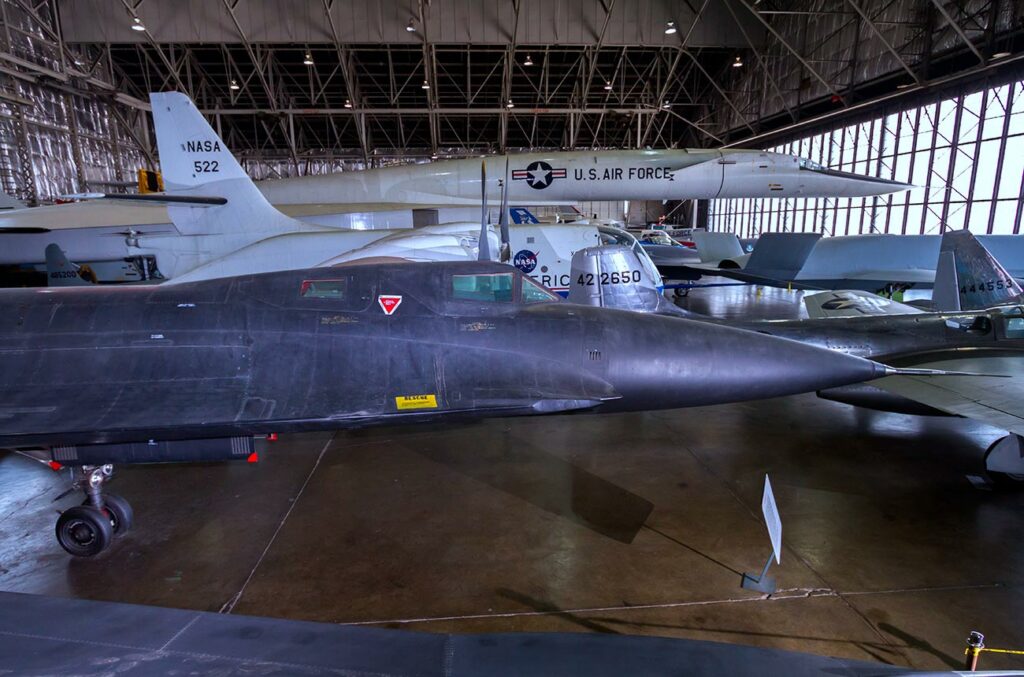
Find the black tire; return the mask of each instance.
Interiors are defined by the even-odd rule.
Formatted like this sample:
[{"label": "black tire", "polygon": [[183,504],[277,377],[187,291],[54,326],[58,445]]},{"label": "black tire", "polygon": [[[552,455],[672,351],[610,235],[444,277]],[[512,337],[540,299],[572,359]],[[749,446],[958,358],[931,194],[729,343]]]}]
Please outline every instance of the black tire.
[{"label": "black tire", "polygon": [[70,508],[62,513],[56,523],[56,536],[59,543],[69,554],[79,557],[91,557],[100,553],[109,546],[113,538],[113,527],[110,518],[95,507],[82,505]]},{"label": "black tire", "polygon": [[103,494],[105,510],[109,513],[115,536],[120,536],[127,532],[132,528],[134,520],[133,510],[129,502],[122,497],[112,494]]}]

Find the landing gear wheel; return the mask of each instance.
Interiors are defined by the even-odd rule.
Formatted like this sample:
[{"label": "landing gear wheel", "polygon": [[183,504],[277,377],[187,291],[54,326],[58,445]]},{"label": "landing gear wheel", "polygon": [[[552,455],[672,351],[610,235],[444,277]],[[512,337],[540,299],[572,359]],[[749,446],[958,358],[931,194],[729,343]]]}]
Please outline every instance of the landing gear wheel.
[{"label": "landing gear wheel", "polygon": [[110,518],[96,507],[83,505],[73,507],[63,512],[56,522],[56,536],[59,543],[69,554],[79,557],[91,557],[100,553],[108,547],[113,539],[114,531]]},{"label": "landing gear wheel", "polygon": [[[132,528],[134,519],[133,510],[130,504],[126,499],[117,495],[103,493],[103,500],[104,505],[103,510],[109,518],[113,528],[113,532],[115,536],[121,536]],[[83,505],[88,506],[92,505],[91,498],[86,498]]]},{"label": "landing gear wheel", "polygon": [[984,457],[986,471],[992,481],[996,486],[1006,489],[1024,490],[1024,440],[1019,436],[1012,434],[994,441],[986,451]]},{"label": "landing gear wheel", "polygon": [[687,297],[690,290],[687,288],[680,288],[676,287],[673,291],[675,298],[682,298]]}]

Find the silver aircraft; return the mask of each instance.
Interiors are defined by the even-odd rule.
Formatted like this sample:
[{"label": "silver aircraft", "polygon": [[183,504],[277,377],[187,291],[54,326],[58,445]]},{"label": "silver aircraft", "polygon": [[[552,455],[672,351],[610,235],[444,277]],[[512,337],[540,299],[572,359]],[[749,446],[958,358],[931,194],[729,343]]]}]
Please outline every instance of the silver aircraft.
[{"label": "silver aircraft", "polygon": [[812,319],[746,322],[718,320],[685,311],[666,300],[626,249],[577,252],[573,262],[573,284],[568,299],[573,302],[659,314],[676,315],[750,330],[880,362],[891,366],[966,372],[969,376],[921,378],[913,375],[890,376],[868,384],[854,384],[818,390],[819,397],[862,407],[904,414],[964,416],[1006,430],[1010,434],[993,444],[985,454],[986,469],[996,481],[1024,481],[1024,293],[1013,277],[967,230],[945,233],[938,262],[934,312],[855,290],[820,293],[804,297]]}]

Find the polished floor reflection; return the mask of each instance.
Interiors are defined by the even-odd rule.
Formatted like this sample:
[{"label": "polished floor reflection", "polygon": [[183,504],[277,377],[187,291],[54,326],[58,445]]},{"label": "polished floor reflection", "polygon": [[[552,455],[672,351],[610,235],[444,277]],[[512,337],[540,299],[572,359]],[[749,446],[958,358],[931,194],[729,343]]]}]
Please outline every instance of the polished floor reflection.
[{"label": "polished floor reflection", "polygon": [[[925,668],[951,668],[962,664],[963,639],[972,628],[983,632],[993,646],[1024,647],[1024,547],[1020,542],[1024,493],[995,491],[967,476],[978,475],[982,451],[1002,432],[966,421],[866,413],[808,395],[752,403],[640,414],[555,416],[460,425],[285,436],[265,450],[258,464],[122,467],[110,490],[133,501],[137,528],[97,560],[70,560],[53,540],[53,517],[75,499],[54,500],[66,487],[63,476],[23,457],[0,451],[0,589],[290,618],[456,632],[539,630],[633,633],[719,640],[877,660]],[[741,572],[758,570],[770,547],[759,513],[764,473],[771,475],[784,525],[783,565],[773,569],[781,591],[770,599],[739,588]],[[694,310],[723,308],[724,298],[764,317],[792,316],[798,292],[742,288],[695,289],[684,303]],[[983,667],[1024,667],[1024,661],[985,655]]]}]

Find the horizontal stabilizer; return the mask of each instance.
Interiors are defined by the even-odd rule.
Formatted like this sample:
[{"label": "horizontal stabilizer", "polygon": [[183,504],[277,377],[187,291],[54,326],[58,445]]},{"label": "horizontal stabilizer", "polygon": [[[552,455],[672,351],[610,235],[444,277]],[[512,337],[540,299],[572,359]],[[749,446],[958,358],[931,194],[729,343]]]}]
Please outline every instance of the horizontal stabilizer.
[{"label": "horizontal stabilizer", "polygon": [[124,194],[98,193],[94,192],[66,195],[67,199],[120,201],[158,205],[184,205],[202,207],[222,206],[228,203],[227,198],[216,196],[203,196],[173,195],[155,193],[151,194]]},{"label": "horizontal stabilizer", "polygon": [[810,318],[848,317],[865,316],[917,314],[924,311],[916,307],[891,300],[869,292],[854,290],[838,290],[805,295],[803,300]]}]

